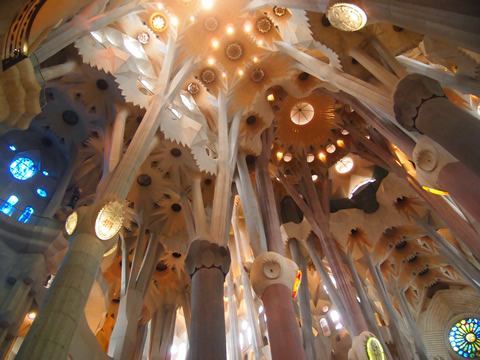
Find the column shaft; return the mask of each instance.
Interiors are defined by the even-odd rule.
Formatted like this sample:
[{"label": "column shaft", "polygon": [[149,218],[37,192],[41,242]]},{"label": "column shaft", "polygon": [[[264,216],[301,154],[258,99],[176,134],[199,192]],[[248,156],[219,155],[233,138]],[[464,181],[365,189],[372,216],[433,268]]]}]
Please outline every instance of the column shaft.
[{"label": "column shaft", "polygon": [[189,360],[226,360],[226,350],[225,346],[226,342],[224,312],[224,302],[223,298],[224,286],[224,275],[218,268],[201,268],[195,272],[192,278],[191,303],[191,309],[192,315],[191,320],[190,337]]},{"label": "column shaft", "polygon": [[312,316],[310,306],[310,299],[308,285],[308,279],[306,261],[302,254],[300,253],[297,239],[289,239],[289,246],[293,259],[297,264],[302,272],[302,279],[298,293],[300,312],[302,323],[303,342],[306,355],[308,359],[316,359],[316,354],[314,344],[314,336],[312,330]]},{"label": "column shaft", "polygon": [[272,358],[276,360],[306,360],[305,354],[303,350],[301,338],[292,303],[292,295],[288,287],[282,284],[274,284],[267,287],[264,292],[262,298],[267,318],[267,325],[271,346]]},{"label": "column shaft", "polygon": [[26,337],[16,359],[21,360],[66,360],[70,345],[85,307],[105,250],[103,243],[94,236],[86,233],[76,235],[71,246],[39,311],[38,315]]},{"label": "column shaft", "polygon": [[480,139],[480,121],[472,115],[464,111],[445,98],[440,97],[428,100],[423,103],[418,110],[418,115],[415,121],[415,127],[422,133],[428,136],[435,141],[449,152],[478,176],[480,176],[480,148],[478,145],[478,139]]},{"label": "column shaft", "polygon": [[440,172],[438,180],[441,188],[448,191],[452,196],[456,200],[467,210],[474,219],[480,222],[480,195],[479,191],[480,187],[480,178],[469,169],[459,162],[447,164]]}]

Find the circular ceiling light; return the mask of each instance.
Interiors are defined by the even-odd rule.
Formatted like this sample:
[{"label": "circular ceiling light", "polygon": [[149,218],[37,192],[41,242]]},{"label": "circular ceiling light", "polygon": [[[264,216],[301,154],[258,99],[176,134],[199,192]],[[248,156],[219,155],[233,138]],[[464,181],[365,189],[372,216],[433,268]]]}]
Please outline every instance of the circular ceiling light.
[{"label": "circular ceiling light", "polygon": [[342,136],[343,135],[349,135],[349,132],[347,130],[343,129],[341,131]]},{"label": "circular ceiling light", "polygon": [[326,151],[331,154],[335,152],[336,150],[336,146],[332,144],[330,144],[326,146]]},{"label": "circular ceiling light", "polygon": [[283,159],[285,162],[289,162],[291,161],[293,157],[291,153],[285,153],[283,157]]},{"label": "circular ceiling light", "polygon": [[144,45],[148,43],[150,39],[150,35],[146,32],[142,32],[137,35],[137,39],[140,43]]},{"label": "circular ceiling light", "polygon": [[293,106],[292,111],[291,109],[290,115],[292,122],[293,122],[298,125],[304,125],[308,123],[313,119],[314,115],[314,109],[312,105],[308,103],[304,102],[300,102]]},{"label": "circular ceiling light", "polygon": [[336,3],[331,6],[327,11],[327,17],[331,24],[331,25],[340,30],[352,32],[353,31],[357,31],[361,29],[365,26],[367,22],[367,18],[366,14],[363,9],[362,9],[356,5],[349,3]]},{"label": "circular ceiling light", "polygon": [[313,154],[309,153],[306,158],[307,162],[310,163],[314,161],[315,160],[315,156]]},{"label": "circular ceiling light", "polygon": [[69,215],[66,221],[65,225],[65,229],[68,235],[72,235],[76,228],[78,221],[78,215],[76,211],[75,211]]},{"label": "circular ceiling light", "polygon": [[343,174],[347,173],[353,169],[354,164],[353,160],[349,157],[345,157],[341,159],[336,163],[335,168],[338,173]]},{"label": "circular ceiling light", "polygon": [[156,32],[163,32],[167,27],[168,23],[167,19],[165,15],[161,13],[156,13],[151,16],[150,21],[150,27]]},{"label": "circular ceiling light", "polygon": [[97,237],[101,240],[108,240],[115,236],[121,228],[123,224],[124,216],[124,205],[117,201],[112,201],[105,204],[99,212],[95,224],[95,230]]}]

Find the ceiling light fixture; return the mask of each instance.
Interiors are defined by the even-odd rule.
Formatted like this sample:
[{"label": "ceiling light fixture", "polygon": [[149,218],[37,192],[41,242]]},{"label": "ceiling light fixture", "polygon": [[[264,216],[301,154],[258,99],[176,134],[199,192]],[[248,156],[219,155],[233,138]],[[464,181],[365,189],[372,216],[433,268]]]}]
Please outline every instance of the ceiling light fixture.
[{"label": "ceiling light fixture", "polygon": [[360,30],[366,25],[367,21],[367,16],[364,10],[358,6],[350,3],[340,3],[333,3],[327,10],[327,17],[330,22],[332,26],[340,30],[345,31],[351,32]]}]

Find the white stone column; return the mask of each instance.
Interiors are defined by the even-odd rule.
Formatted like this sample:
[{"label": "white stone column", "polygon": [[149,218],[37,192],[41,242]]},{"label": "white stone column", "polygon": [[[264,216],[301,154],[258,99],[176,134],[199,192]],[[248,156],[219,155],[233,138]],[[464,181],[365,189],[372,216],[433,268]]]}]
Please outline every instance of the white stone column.
[{"label": "white stone column", "polygon": [[94,235],[94,223],[100,207],[96,205],[79,209],[79,223],[72,237],[72,244],[63,261],[61,266],[32,326],[25,339],[16,358],[20,360],[66,360],[69,348],[77,327],[80,321],[104,253],[106,249],[105,244]]}]

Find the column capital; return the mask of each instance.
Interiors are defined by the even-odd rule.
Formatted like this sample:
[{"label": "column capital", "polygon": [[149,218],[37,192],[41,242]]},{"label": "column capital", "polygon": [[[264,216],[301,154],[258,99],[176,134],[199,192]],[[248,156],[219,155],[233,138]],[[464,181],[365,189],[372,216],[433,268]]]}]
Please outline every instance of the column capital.
[{"label": "column capital", "polygon": [[293,294],[293,289],[298,269],[298,267],[295,262],[275,252],[265,252],[257,257],[251,267],[250,276],[253,288],[258,296],[262,297],[266,288],[275,284],[281,284],[286,286]]},{"label": "column capital", "polygon": [[440,172],[447,164],[457,162],[459,161],[441,146],[427,136],[422,136],[418,141],[413,151],[413,159],[415,163],[417,179],[421,185],[438,189],[441,187],[439,183],[439,176]]},{"label": "column capital", "polygon": [[441,97],[445,98],[445,94],[439,82],[426,76],[419,74],[410,74],[399,81],[393,95],[395,117],[402,126],[409,130],[417,129],[415,121],[418,115],[420,107],[427,101],[434,98]]},{"label": "column capital", "polygon": [[228,248],[206,240],[196,240],[191,243],[185,259],[185,267],[191,278],[199,269],[206,268],[204,269],[216,268],[222,272],[224,276],[228,273],[231,261],[230,253]]}]

